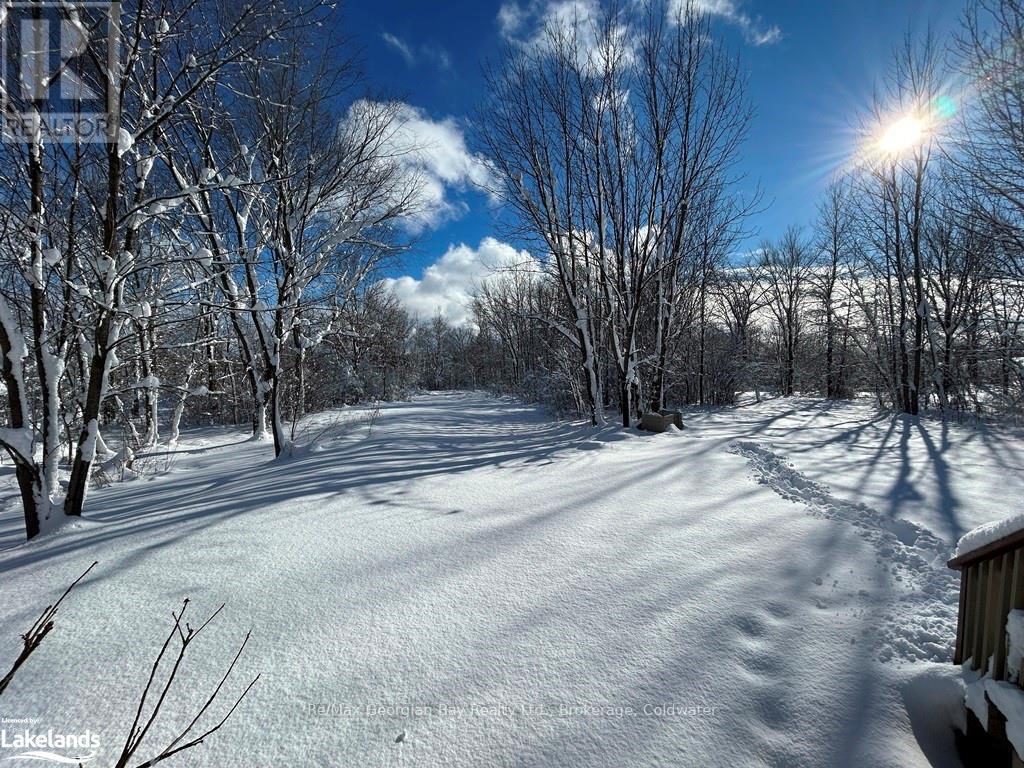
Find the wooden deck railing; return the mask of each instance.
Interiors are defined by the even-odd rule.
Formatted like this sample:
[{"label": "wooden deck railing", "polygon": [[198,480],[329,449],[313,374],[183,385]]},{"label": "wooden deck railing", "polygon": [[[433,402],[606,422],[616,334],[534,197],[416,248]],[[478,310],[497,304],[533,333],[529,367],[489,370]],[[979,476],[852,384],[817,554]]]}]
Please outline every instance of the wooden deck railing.
[{"label": "wooden deck railing", "polygon": [[1007,655],[1006,634],[1007,617],[1010,610],[1024,608],[1024,532],[1018,532],[977,550],[955,558],[949,562],[949,566],[961,571],[958,620],[954,664],[963,664],[969,661],[971,669],[977,669],[997,680],[1005,680]]}]

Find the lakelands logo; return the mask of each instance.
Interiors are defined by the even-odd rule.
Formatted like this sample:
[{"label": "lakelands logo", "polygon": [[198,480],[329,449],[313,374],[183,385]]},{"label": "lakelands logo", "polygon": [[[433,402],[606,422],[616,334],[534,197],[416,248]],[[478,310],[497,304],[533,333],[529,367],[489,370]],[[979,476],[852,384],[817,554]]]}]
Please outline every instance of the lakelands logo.
[{"label": "lakelands logo", "polygon": [[[20,759],[47,761],[60,764],[77,765],[93,760],[100,745],[99,735],[89,730],[74,734],[60,733],[50,729],[43,733],[34,733],[27,729],[16,732],[0,729],[0,748],[6,749],[23,750],[16,754],[3,756],[5,760]],[[58,750],[74,753],[67,755],[58,753],[51,750]],[[83,750],[92,750],[86,754]]]}]

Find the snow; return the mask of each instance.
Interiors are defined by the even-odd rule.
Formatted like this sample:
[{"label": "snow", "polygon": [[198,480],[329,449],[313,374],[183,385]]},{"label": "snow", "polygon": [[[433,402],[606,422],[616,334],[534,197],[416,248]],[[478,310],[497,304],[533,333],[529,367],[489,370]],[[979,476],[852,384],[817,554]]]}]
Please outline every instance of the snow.
[{"label": "snow", "polygon": [[809,398],[781,398],[756,404],[751,401],[738,408],[683,413],[688,430],[696,422],[722,430],[733,439],[750,439],[773,446],[808,479],[826,486],[835,497],[852,502],[863,503],[887,517],[901,518],[922,526],[950,544],[950,555],[958,539],[971,529],[1007,515],[1016,500],[1024,497],[1024,432],[1018,428],[993,426],[983,423],[970,426],[879,412],[866,402],[835,403]]},{"label": "snow", "polygon": [[193,255],[193,258],[203,266],[209,268],[213,262],[213,254],[207,247],[199,247]]},{"label": "snow", "polygon": [[1024,513],[1017,513],[1005,518],[986,523],[971,530],[959,539],[956,549],[956,556],[961,556],[980,549],[1011,534],[1024,530]]},{"label": "snow", "polygon": [[884,559],[885,567],[892,579],[910,588],[898,603],[889,607],[878,630],[878,638],[882,641],[880,657],[885,660],[896,657],[912,660],[941,661],[950,658],[949,641],[956,634],[956,614],[953,597],[958,591],[958,575],[944,567],[948,545],[920,526],[903,519],[889,517],[862,503],[847,502],[832,495],[827,488],[808,479],[775,453],[758,443],[738,441],[730,450],[749,459],[759,482],[770,487],[782,497],[805,505],[816,516],[847,523],[862,537],[873,545]]},{"label": "snow", "polygon": [[19,325],[5,298],[0,294],[0,326],[7,337],[10,348],[6,356],[19,393],[25,393],[25,388],[22,373],[22,363],[27,354],[27,348],[24,337],[21,333]]},{"label": "snow", "polygon": [[[970,664],[965,664],[963,673],[965,681],[965,704],[976,716],[984,728],[988,728],[989,701],[993,704],[1006,719],[1006,736],[1018,754],[1024,754],[1024,692],[1016,683],[993,679],[989,673],[982,675],[978,672],[969,669]],[[1008,672],[1019,675],[1020,654],[1019,635],[1014,641],[1013,634],[1020,632],[1024,611],[1012,610],[1007,625],[1007,630],[1011,637],[1011,657],[1014,652],[1012,648],[1012,643],[1017,643],[1015,671],[1010,669],[1013,662],[1008,662]]]},{"label": "snow", "polygon": [[4,427],[0,427],[0,443],[17,453],[22,460],[26,462],[31,462],[34,456],[34,437],[31,429],[26,427],[18,429]]},{"label": "snow", "polygon": [[83,462],[91,462],[94,460],[97,450],[97,444],[99,437],[99,427],[97,419],[91,419],[86,426],[86,436],[81,445],[80,451]]},{"label": "snow", "polygon": [[122,477],[129,476],[134,477],[134,474],[127,468],[134,458],[134,453],[129,446],[125,446],[110,458],[106,460],[99,466],[98,470],[108,478]]},{"label": "snow", "polygon": [[954,739],[954,730],[966,733],[966,712],[964,706],[964,684],[960,676],[960,669],[952,665],[928,665],[922,670],[908,674],[906,681],[902,685],[903,703],[919,745],[931,766],[961,766],[957,756],[957,746]]},{"label": "snow", "polygon": [[140,184],[144,184],[148,178],[152,170],[155,160],[155,155],[148,155],[140,159],[140,160],[136,167],[137,179]]},{"label": "snow", "polygon": [[971,664],[965,663],[962,668],[965,679],[965,688],[964,701],[966,706],[976,717],[982,726],[987,729],[989,720],[988,709],[988,702],[985,695],[986,682],[991,679],[987,674],[982,675],[976,670],[971,670]]},{"label": "snow", "polygon": [[985,690],[989,698],[1006,719],[1006,735],[1018,755],[1024,754],[1024,692],[1017,685],[1005,682],[988,679],[985,683]]},{"label": "snow", "polygon": [[[254,636],[227,693],[235,693],[257,672],[263,676],[231,721],[183,761],[188,766],[275,765],[460,765],[599,766],[693,765],[710,766],[957,766],[951,728],[962,715],[964,686],[950,661],[957,599],[956,575],[944,567],[960,529],[990,516],[1018,491],[1022,445],[1020,436],[878,415],[863,406],[789,400],[734,409],[685,411],[686,432],[669,436],[559,422],[526,405],[473,393],[446,393],[369,409],[351,408],[310,418],[298,436],[322,433],[317,446],[276,463],[268,447],[232,430],[184,430],[170,470],[92,491],[86,524],[23,545],[12,494],[0,527],[0,660],[17,651],[19,632],[95,558],[101,564],[68,600],[53,632],[4,694],[5,715],[40,717],[42,725],[101,733],[98,763],[112,763],[170,610],[187,595],[199,614],[228,604],[190,661],[190,680],[207,681],[219,673],[250,626]],[[173,711],[184,719],[209,691],[201,682],[177,690]]]},{"label": "snow", "polygon": [[1006,671],[1007,679],[1011,682],[1018,682],[1024,663],[1024,610],[1014,609],[1009,611],[1006,624],[1007,644],[1007,652]]},{"label": "snow", "polygon": [[159,388],[161,385],[161,381],[156,375],[150,374],[131,385],[132,388],[145,389],[150,389]]},{"label": "snow", "polygon": [[118,128],[117,147],[118,156],[123,157],[127,152],[131,150],[134,145],[134,138],[130,132],[123,128]]}]

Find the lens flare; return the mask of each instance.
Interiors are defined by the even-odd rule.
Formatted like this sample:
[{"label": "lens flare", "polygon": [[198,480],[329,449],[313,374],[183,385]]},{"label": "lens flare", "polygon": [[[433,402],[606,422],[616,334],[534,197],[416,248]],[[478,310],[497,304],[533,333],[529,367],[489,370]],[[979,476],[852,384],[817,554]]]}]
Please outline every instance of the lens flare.
[{"label": "lens flare", "polygon": [[886,129],[880,141],[880,148],[885,152],[892,155],[896,155],[920,144],[924,138],[925,127],[922,121],[916,117],[908,116],[895,122]]},{"label": "lens flare", "polygon": [[939,118],[943,120],[948,120],[955,116],[958,108],[955,100],[948,95],[939,95],[934,101],[934,109]]}]

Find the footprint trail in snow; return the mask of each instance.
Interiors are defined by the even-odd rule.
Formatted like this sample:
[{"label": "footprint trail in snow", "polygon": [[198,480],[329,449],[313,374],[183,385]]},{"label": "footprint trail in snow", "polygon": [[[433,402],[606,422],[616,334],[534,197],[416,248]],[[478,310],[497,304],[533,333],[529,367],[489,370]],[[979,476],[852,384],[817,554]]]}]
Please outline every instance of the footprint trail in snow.
[{"label": "footprint trail in snow", "polygon": [[[887,517],[866,504],[846,501],[835,497],[826,487],[807,478],[765,444],[752,441],[737,441],[730,445],[729,452],[745,457],[750,463],[758,482],[770,488],[784,498],[806,505],[814,516],[848,523],[876,549],[879,563],[888,571],[894,583],[894,592],[884,596],[883,625],[878,628],[876,639],[879,660],[950,661],[952,654],[952,640],[955,636],[959,580],[956,573],[947,568],[946,563],[951,554],[949,546],[927,529],[909,521]],[[862,590],[862,599],[871,600],[872,596]]]}]

